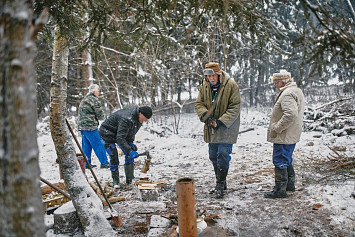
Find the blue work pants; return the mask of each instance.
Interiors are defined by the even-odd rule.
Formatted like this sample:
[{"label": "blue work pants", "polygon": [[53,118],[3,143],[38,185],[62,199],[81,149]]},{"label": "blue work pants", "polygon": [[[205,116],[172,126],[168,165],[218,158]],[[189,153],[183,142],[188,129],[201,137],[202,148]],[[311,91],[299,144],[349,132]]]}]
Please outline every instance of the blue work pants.
[{"label": "blue work pants", "polygon": [[101,164],[104,165],[108,164],[107,156],[105,151],[104,142],[98,133],[98,129],[92,131],[88,130],[80,130],[82,138],[82,148],[90,164],[91,164],[91,157],[92,149],[93,149]]},{"label": "blue work pants", "polygon": [[276,169],[285,169],[290,165],[291,165],[293,160],[292,155],[296,144],[274,144],[273,147],[273,163]]},{"label": "blue work pants", "polygon": [[209,158],[213,164],[214,168],[216,168],[220,170],[222,169],[223,170],[228,171],[229,167],[229,163],[231,159],[230,155],[232,151],[233,144],[215,143],[209,143]]},{"label": "blue work pants", "polygon": [[[105,147],[106,151],[109,155],[110,159],[110,170],[112,171],[116,171],[118,168],[119,164],[118,151],[117,153],[116,143],[106,143],[105,141]],[[125,156],[125,164],[130,164],[134,163],[134,159],[130,158],[128,154],[121,148],[121,149]]]}]

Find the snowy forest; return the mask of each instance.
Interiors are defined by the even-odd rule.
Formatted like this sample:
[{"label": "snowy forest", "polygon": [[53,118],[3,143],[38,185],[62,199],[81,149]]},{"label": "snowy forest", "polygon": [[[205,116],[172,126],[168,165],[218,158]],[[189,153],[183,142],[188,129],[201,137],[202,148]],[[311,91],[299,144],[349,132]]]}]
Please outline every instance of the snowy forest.
[{"label": "snowy forest", "polygon": [[[1,103],[0,135],[0,236],[176,236],[176,213],[175,180],[183,175],[175,172],[177,168],[195,178],[197,215],[204,216],[209,227],[216,226],[218,234],[204,236],[355,236],[355,214],[355,147],[355,2],[351,0],[300,0],[294,1],[272,0],[184,0],[124,0],[120,1],[104,0],[2,0],[0,21],[1,51],[0,99]],[[142,128],[137,140],[141,150],[152,150],[152,166],[149,179],[164,180],[165,189],[158,192],[164,197],[148,204],[135,200],[136,190],[121,191],[126,201],[117,203],[115,207],[122,217],[123,227],[113,226],[107,207],[87,181],[93,181],[91,174],[81,172],[76,156],[79,151],[66,122],[67,117],[77,135],[76,118],[79,104],[93,83],[100,85],[100,97],[106,117],[116,110],[147,105],[153,107],[154,117]],[[221,67],[239,86],[242,101],[241,134],[233,152],[232,165],[234,172],[227,198],[223,201],[213,200],[204,189],[213,178],[206,168],[211,169],[203,139],[203,128],[194,110],[198,87],[204,80],[203,71],[205,64],[212,61],[220,63]],[[277,95],[271,77],[282,68],[288,70],[306,98],[306,110],[304,116],[304,138],[300,144],[305,147],[297,152],[299,170],[303,170],[299,194],[281,204],[291,213],[277,228],[281,210],[277,202],[263,202],[260,192],[271,186],[272,176],[271,145],[267,143],[265,134],[274,100]],[[43,213],[42,176],[54,183],[62,181],[75,209],[80,229],[66,235],[49,234]],[[333,201],[325,211],[316,196],[322,191],[333,192],[333,186],[328,186],[330,181],[345,184],[339,189],[352,193],[340,207]],[[149,226],[158,215],[158,224],[169,219],[169,223],[154,234]],[[95,169],[101,182],[112,181],[108,170]],[[334,205],[342,213],[331,222]],[[253,161],[261,165],[259,170],[250,165]],[[147,219],[137,228],[138,218]],[[249,162],[241,163],[245,157],[251,157]],[[301,210],[291,209],[295,202]],[[254,154],[250,154],[250,149],[258,149]],[[139,209],[147,208],[143,216]],[[195,161],[189,161],[188,156],[194,157]],[[321,188],[307,185],[323,185]],[[244,223],[237,217],[246,218]],[[174,161],[167,160],[169,155]]]}]

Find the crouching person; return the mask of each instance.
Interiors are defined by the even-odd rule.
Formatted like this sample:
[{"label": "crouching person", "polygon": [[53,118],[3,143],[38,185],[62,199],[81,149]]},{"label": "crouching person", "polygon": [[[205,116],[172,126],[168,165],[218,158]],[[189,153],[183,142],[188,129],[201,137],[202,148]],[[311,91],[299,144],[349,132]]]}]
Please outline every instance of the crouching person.
[{"label": "crouching person", "polygon": [[275,186],[273,190],[264,194],[264,198],[286,198],[286,191],[295,191],[295,174],[292,163],[293,159],[292,156],[296,143],[300,140],[303,124],[303,118],[305,103],[303,92],[297,86],[291,77],[291,74],[285,70],[282,70],[278,73],[274,73],[273,76],[274,86],[280,91],[274,103],[270,123],[267,134],[267,140],[273,143],[273,160],[275,175]]},{"label": "crouching person", "polygon": [[100,126],[99,133],[105,143],[106,150],[110,157],[110,168],[113,180],[114,188],[120,188],[119,173],[118,169],[119,165],[118,153],[116,147],[116,143],[123,152],[125,156],[125,161],[124,168],[126,179],[126,184],[131,184],[134,177],[134,159],[138,157],[137,146],[133,143],[135,139],[136,134],[142,125],[142,123],[148,121],[152,115],[152,111],[151,107],[143,106],[144,107],[125,109],[119,110],[110,115]]}]

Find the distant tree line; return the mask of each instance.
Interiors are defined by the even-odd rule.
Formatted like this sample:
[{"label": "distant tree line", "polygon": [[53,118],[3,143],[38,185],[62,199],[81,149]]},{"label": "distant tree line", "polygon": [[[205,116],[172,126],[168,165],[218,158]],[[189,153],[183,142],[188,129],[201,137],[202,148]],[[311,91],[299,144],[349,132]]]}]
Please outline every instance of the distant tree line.
[{"label": "distant tree line", "polygon": [[43,112],[49,105],[52,45],[55,25],[59,25],[63,36],[68,39],[69,54],[68,77],[68,108],[77,107],[80,101],[87,92],[87,87],[92,83],[98,83],[102,89],[101,97],[110,110],[137,104],[166,105],[174,101],[181,103],[183,93],[187,93],[191,100],[194,92],[203,79],[202,70],[205,63],[209,61],[216,61],[238,82],[246,100],[246,105],[255,106],[270,100],[268,96],[272,91],[270,78],[273,73],[283,68],[291,71],[294,78],[301,87],[319,85],[326,85],[329,80],[336,79],[346,84],[349,91],[355,92],[354,72],[354,52],[355,47],[354,22],[355,18],[353,2],[346,0],[337,0],[321,1],[316,0],[286,1],[231,1],[202,0],[198,1],[83,1],[61,1],[37,0],[35,4],[36,13],[49,6],[51,16],[49,22],[37,38],[38,52],[36,59],[38,113]]}]

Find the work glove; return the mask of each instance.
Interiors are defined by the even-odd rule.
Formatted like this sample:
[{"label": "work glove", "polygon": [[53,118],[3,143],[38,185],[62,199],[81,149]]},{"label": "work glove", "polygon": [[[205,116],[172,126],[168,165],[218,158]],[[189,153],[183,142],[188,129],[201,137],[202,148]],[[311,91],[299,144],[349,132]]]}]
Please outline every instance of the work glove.
[{"label": "work glove", "polygon": [[137,151],[138,150],[136,145],[132,142],[128,144],[131,146],[131,147],[133,151]]},{"label": "work glove", "polygon": [[136,151],[132,150],[129,154],[130,158],[134,159],[138,157],[138,153]]}]

